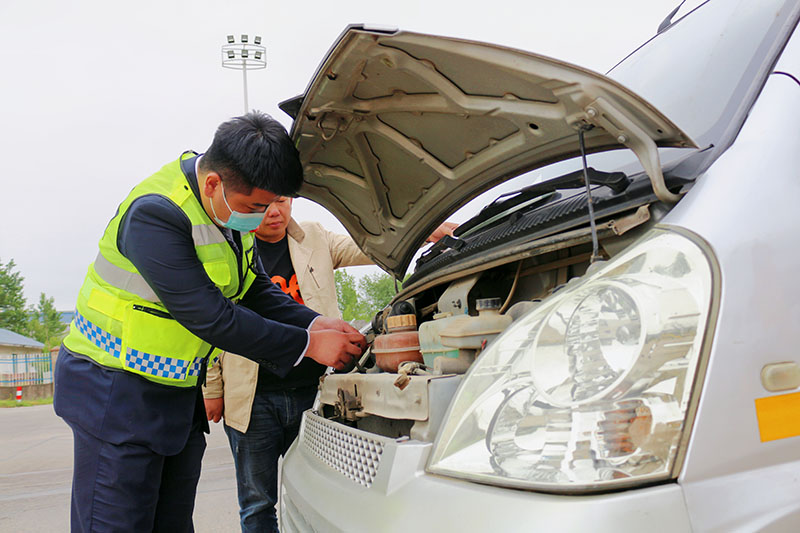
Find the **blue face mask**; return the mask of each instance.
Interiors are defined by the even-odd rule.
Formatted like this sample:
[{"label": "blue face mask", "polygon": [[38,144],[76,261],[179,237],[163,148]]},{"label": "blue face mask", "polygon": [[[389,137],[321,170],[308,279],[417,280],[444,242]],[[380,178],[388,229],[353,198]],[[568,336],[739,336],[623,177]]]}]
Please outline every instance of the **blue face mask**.
[{"label": "blue face mask", "polygon": [[214,207],[213,201],[211,201],[211,206],[215,221],[220,225],[227,228],[244,233],[250,232],[256,229],[264,218],[265,212],[249,213],[241,213],[233,210],[228,203],[226,197],[223,184],[221,183],[223,199],[227,208],[231,213],[227,222],[221,221],[217,216]]}]

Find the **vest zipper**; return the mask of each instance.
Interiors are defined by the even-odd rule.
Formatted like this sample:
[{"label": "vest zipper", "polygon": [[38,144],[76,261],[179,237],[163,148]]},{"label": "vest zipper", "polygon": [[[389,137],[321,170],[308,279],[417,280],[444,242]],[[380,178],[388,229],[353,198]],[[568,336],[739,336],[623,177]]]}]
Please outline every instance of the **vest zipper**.
[{"label": "vest zipper", "polygon": [[[231,233],[231,240],[226,239],[236,258],[238,274],[238,287],[236,292],[231,299],[235,301],[240,295],[244,286],[244,282],[246,273],[243,273],[242,265],[247,260],[246,255],[247,251],[244,248],[243,240],[241,238],[239,243],[236,243],[232,231]],[[241,257],[237,253],[237,248],[241,249]]]},{"label": "vest zipper", "polygon": [[134,310],[144,312],[162,318],[171,319],[175,320],[170,314],[164,311],[157,309],[140,305],[139,304],[135,304],[132,306]]}]

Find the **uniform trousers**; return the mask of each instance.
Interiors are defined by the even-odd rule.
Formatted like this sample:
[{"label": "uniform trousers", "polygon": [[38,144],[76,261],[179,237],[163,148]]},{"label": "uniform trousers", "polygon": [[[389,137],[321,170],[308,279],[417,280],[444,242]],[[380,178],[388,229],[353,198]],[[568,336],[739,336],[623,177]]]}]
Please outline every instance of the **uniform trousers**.
[{"label": "uniform trousers", "polygon": [[201,429],[193,428],[184,448],[176,455],[168,456],[156,454],[146,446],[126,443],[114,444],[96,438],[77,425],[68,421],[74,435],[74,466],[71,511],[71,532],[134,532],[161,531],[175,533],[194,531],[192,519],[196,489],[200,474],[202,457],[206,446],[205,437]]}]

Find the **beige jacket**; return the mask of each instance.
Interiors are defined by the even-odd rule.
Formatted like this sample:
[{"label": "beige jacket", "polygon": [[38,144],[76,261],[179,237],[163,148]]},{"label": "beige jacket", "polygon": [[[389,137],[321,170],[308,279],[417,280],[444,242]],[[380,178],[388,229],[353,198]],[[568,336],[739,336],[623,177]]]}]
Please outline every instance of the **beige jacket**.
[{"label": "beige jacket", "polygon": [[[341,267],[373,264],[349,236],[332,233],[316,222],[305,222],[298,225],[292,218],[287,227],[289,252],[297,277],[298,285],[305,305],[325,316],[339,318],[341,314],[338,307],[334,277],[334,270]],[[227,425],[241,432],[247,432],[258,376],[258,364],[251,360],[231,353],[223,353],[218,362],[209,368],[203,393],[205,398],[224,398],[224,418]]]}]

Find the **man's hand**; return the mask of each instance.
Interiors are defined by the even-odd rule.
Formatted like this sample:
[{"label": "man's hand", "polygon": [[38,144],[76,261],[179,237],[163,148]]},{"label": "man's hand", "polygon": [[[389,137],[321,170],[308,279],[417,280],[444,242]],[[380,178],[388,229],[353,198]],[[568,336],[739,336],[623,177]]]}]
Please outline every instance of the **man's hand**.
[{"label": "man's hand", "polygon": [[325,317],[320,315],[314,322],[311,331],[322,330],[326,329],[338,331],[345,333],[352,333],[361,334],[354,327],[344,320]]},{"label": "man's hand", "polygon": [[360,356],[363,352],[366,344],[364,336],[359,333],[352,328],[354,332],[345,332],[332,329],[320,329],[316,327],[320,319],[317,319],[309,333],[310,341],[305,355],[321,364],[340,370],[351,363],[353,359]]},{"label": "man's hand", "polygon": [[443,222],[426,240],[426,242],[433,243],[437,242],[446,235],[453,236],[453,232],[459,225],[451,222]]},{"label": "man's hand", "polygon": [[207,419],[214,422],[214,423],[218,423],[222,417],[224,409],[224,398],[215,398],[213,399],[204,399],[205,409],[206,409]]}]

